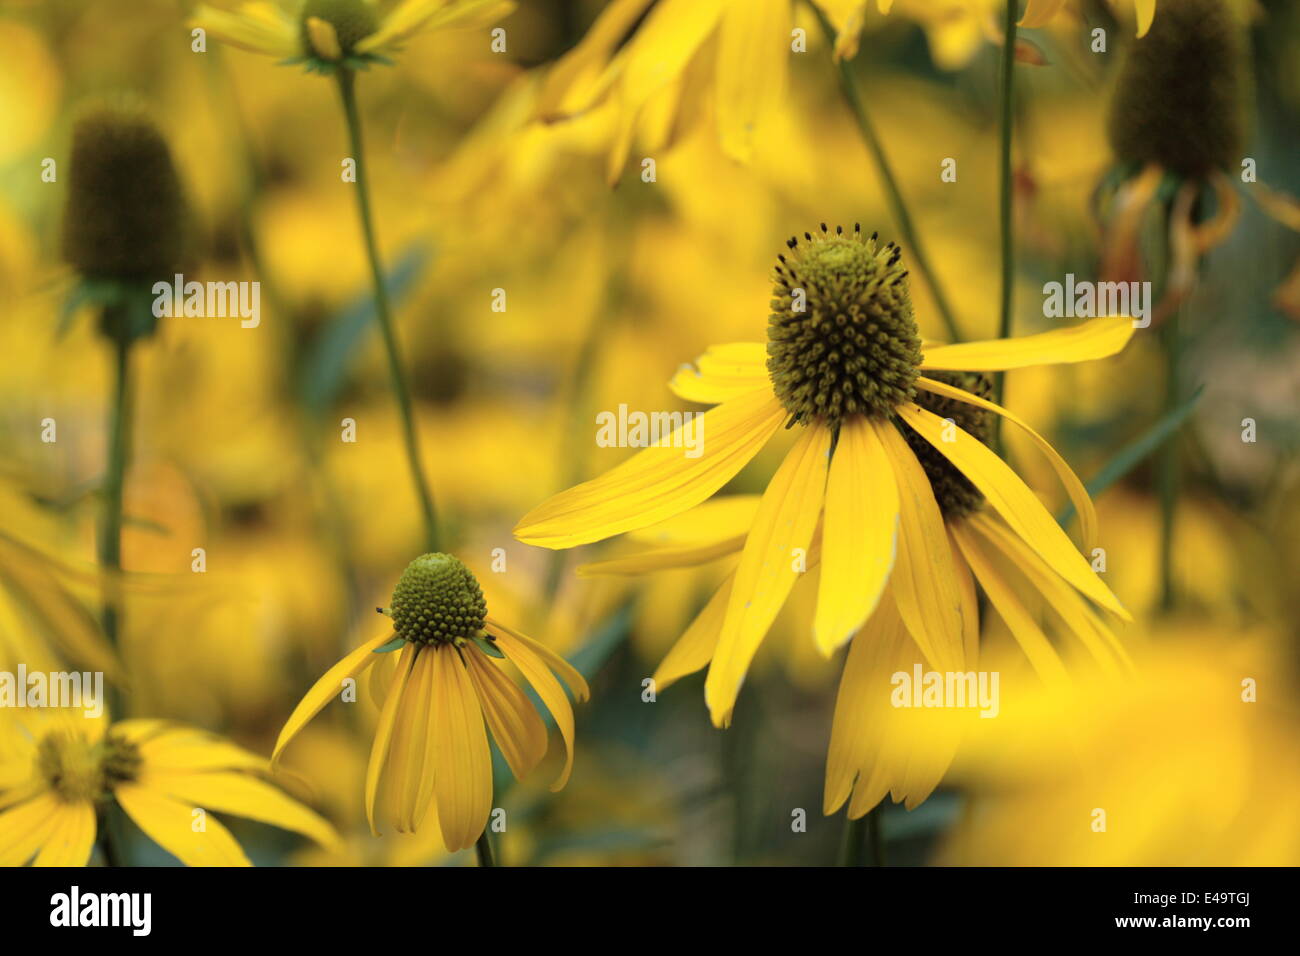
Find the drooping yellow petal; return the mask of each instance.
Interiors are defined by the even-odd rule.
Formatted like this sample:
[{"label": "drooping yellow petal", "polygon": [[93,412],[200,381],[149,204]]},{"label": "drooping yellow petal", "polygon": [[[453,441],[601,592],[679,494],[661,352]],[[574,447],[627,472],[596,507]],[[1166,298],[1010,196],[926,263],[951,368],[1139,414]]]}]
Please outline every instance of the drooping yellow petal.
[{"label": "drooping yellow petal", "polygon": [[92,851],[96,832],[95,811],[89,802],[66,803],[59,813],[57,821],[33,863],[37,867],[81,867],[86,865]]},{"label": "drooping yellow petal", "polygon": [[439,826],[447,849],[454,852],[473,846],[485,827],[492,808],[492,768],[483,715],[473,684],[457,651],[449,645],[435,650],[433,703],[438,717],[430,726],[431,743],[437,764],[434,781]]},{"label": "drooping yellow petal", "polygon": [[1025,28],[1040,28],[1045,26],[1058,14],[1065,4],[1065,0],[1028,0],[1022,17],[1018,25]]},{"label": "drooping yellow petal", "polygon": [[715,404],[769,386],[770,381],[766,366],[766,345],[746,342],[710,346],[694,365],[683,365],[674,375],[669,384],[670,391],[684,400],[707,404]]},{"label": "drooping yellow petal", "polygon": [[522,633],[505,625],[488,614],[486,621],[489,631],[498,636],[504,633],[523,645],[546,664],[552,671],[556,672],[568,687],[574,698],[580,702],[587,700],[590,696],[590,690],[586,680],[578,670],[562,657],[545,645]]},{"label": "drooping yellow petal", "polygon": [[535,653],[530,645],[518,640],[512,632],[502,630],[494,632],[499,648],[516,667],[533,688],[552,716],[561,735],[566,751],[565,762],[559,775],[551,787],[552,791],[558,791],[565,786],[572,770],[574,755],[574,743],[575,731],[573,710],[568,698],[560,684],[541,657]]},{"label": "drooping yellow petal", "polygon": [[890,460],[873,427],[864,419],[853,419],[842,424],[827,479],[822,548],[822,566],[814,628],[817,647],[826,657],[851,637],[864,624],[877,605],[895,561],[899,518],[899,494]]},{"label": "drooping yellow petal", "polygon": [[686,458],[683,447],[673,447],[673,436],[641,451],[604,475],[557,494],[525,515],[515,529],[515,536],[523,542],[550,548],[565,548],[585,544],[661,521],[704,502],[740,471],[779,428],[787,413],[768,387],[719,404],[692,425],[702,430],[703,444],[699,458]]},{"label": "drooping yellow petal", "polygon": [[713,656],[727,611],[735,574],[729,575],[669,651],[654,673],[653,678],[657,690],[663,690],[681,678],[697,671],[708,665]]},{"label": "drooping yellow petal", "polygon": [[356,53],[383,52],[419,32],[450,28],[464,28],[490,24],[509,15],[516,6],[507,0],[404,0],[385,16],[376,31],[355,44]]},{"label": "drooping yellow petal", "polygon": [[256,53],[280,57],[292,57],[301,53],[296,25],[290,16],[273,2],[251,2],[243,4],[233,12],[202,5],[196,9],[190,23],[191,27],[205,29],[208,34],[234,46]]},{"label": "drooping yellow petal", "polygon": [[379,835],[375,822],[375,807],[381,775],[388,756],[396,719],[404,692],[420,648],[409,643],[396,652],[401,655],[393,685],[390,689],[380,714],[368,761],[365,784],[365,806],[368,823],[374,836]]},{"label": "drooping yellow petal", "polygon": [[962,603],[942,515],[925,472],[904,438],[890,422],[873,422],[872,426],[888,456],[898,488],[900,520],[897,557],[891,577],[891,589],[904,623],[931,666],[940,671],[962,670],[963,655]]},{"label": "drooping yellow petal", "polygon": [[743,535],[703,545],[683,546],[647,551],[580,565],[575,571],[578,577],[609,576],[632,576],[663,570],[698,566],[740,551],[746,538]]},{"label": "drooping yellow petal", "polygon": [[748,163],[753,157],[755,131],[759,126],[781,106],[787,81],[791,16],[789,0],[747,0],[728,4],[723,12],[719,32],[717,59],[716,108],[719,131],[723,152],[737,162]]},{"label": "drooping yellow petal", "polygon": [[271,759],[273,768],[277,765],[282,751],[297,734],[332,698],[343,690],[343,681],[354,677],[366,667],[375,662],[374,651],[394,638],[392,632],[371,639],[351,652],[326,672],[307,693],[291,714],[277,740]]},{"label": "drooping yellow petal", "polygon": [[[536,111],[543,121],[555,120],[590,107],[608,87],[616,63],[606,61],[653,0],[614,0],[602,9],[580,42],[549,68],[537,98]],[[616,66],[621,72],[621,62]]]},{"label": "drooping yellow petal", "polygon": [[1104,358],[1122,351],[1134,332],[1133,319],[1128,316],[1107,316],[1088,320],[1076,326],[1016,338],[943,345],[925,349],[920,367],[924,370],[998,371],[1042,365],[1074,363]]},{"label": "drooping yellow petal", "polygon": [[640,544],[655,545],[670,547],[709,544],[747,534],[757,510],[761,496],[757,494],[729,494],[715,497],[688,511],[649,527],[630,532],[627,538]]},{"label": "drooping yellow petal", "polygon": [[171,773],[146,770],[136,781],[141,787],[205,810],[233,814],[302,834],[328,849],[338,849],[339,838],[333,827],[325,820],[273,786],[244,773],[222,771],[203,773]]},{"label": "drooping yellow petal", "polygon": [[1135,0],[1135,7],[1137,15],[1137,37],[1141,38],[1148,32],[1155,16],[1157,0]]},{"label": "drooping yellow petal", "polygon": [[485,654],[471,645],[466,648],[464,655],[469,674],[493,737],[516,779],[522,780],[545,756],[547,745],[546,728],[533,705],[519,687],[498,667],[492,664]]},{"label": "drooping yellow petal", "polygon": [[1043,453],[1064,487],[1079,517],[1085,548],[1090,550],[1096,544],[1098,533],[1097,516],[1091,499],[1079,478],[1051,444],[1021,418],[1003,407],[964,390],[921,376],[915,381],[918,387],[930,392],[970,404],[1001,415],[1026,432]]},{"label": "drooping yellow petal", "polygon": [[20,866],[28,862],[42,847],[62,821],[65,803],[46,790],[28,801],[9,808],[0,814],[0,866]]},{"label": "drooping yellow petal", "polygon": [[724,5],[723,0],[661,0],[651,12],[629,45],[628,56],[621,87],[622,109],[634,113],[657,92],[679,76],[689,61],[716,26]]},{"label": "drooping yellow petal", "polygon": [[830,440],[829,429],[816,425],[805,428],[765,491],[738,566],[724,623],[705,684],[706,701],[715,726],[726,726],[751,660],[799,575],[806,567],[806,557],[824,500]]},{"label": "drooping yellow petal", "polygon": [[967,524],[956,521],[951,530],[968,564],[987,595],[993,607],[1003,619],[1038,675],[1046,682],[1054,684],[1065,684],[1069,682],[1068,674],[1058,654],[1006,580],[997,569]]},{"label": "drooping yellow petal", "polygon": [[969,517],[971,526],[990,544],[1004,554],[1010,563],[1017,567],[1042,595],[1046,604],[1080,640],[1103,668],[1109,672],[1118,673],[1120,664],[1131,669],[1132,661],[1127,651],[1114,634],[1076,591],[1054,573],[1031,548],[1000,522],[987,515],[976,514]]},{"label": "drooping yellow petal", "polygon": [[[195,813],[198,808],[132,783],[117,785],[114,794],[120,806],[144,833],[187,866],[251,866],[250,862],[227,828],[211,814],[206,813],[200,818]],[[198,819],[202,819],[202,828],[195,827]]]},{"label": "drooping yellow petal", "polygon": [[873,722],[872,716],[887,698],[888,684],[880,685],[873,677],[892,663],[898,644],[908,637],[892,601],[883,601],[866,626],[850,644],[837,694],[827,758],[823,811],[827,815],[835,813],[848,798],[859,772],[865,767],[872,745]]},{"label": "drooping yellow petal", "polygon": [[[1041,502],[1011,468],[974,436],[912,403],[905,403],[897,409],[899,415],[967,477],[1008,524],[1059,574],[1092,600],[1128,620],[1133,619],[1092,569]],[[945,440],[945,429],[956,434],[955,440]]]},{"label": "drooping yellow petal", "polygon": [[392,803],[395,826],[399,832],[407,833],[415,831],[417,817],[423,808],[421,801],[426,764],[430,757],[428,708],[432,707],[433,669],[432,652],[425,648],[417,657],[411,667],[411,673],[403,692],[395,720],[386,780]]}]

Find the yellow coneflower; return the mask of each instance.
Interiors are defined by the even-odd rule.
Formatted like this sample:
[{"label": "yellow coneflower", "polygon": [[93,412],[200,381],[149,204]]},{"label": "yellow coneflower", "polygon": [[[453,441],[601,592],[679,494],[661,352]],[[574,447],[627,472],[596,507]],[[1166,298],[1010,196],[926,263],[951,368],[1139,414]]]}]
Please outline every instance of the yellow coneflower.
[{"label": "yellow coneflower", "polygon": [[579,672],[547,647],[489,617],[480,586],[470,571],[454,556],[439,553],[420,556],[406,568],[392,596],[393,629],[359,646],[323,675],[297,706],[279,736],[272,758],[274,764],[290,741],[350,680],[368,671],[369,685],[382,708],[366,774],[365,805],[372,832],[376,832],[376,806],[382,782],[387,792],[383,810],[399,832],[416,831],[433,805],[446,848],[452,852],[473,846],[485,828],[492,804],[492,768],[485,722],[516,779],[526,776],[546,754],[548,734],[537,710],[497,662],[502,658],[515,666],[548,708],[563,738],[567,757],[552,790],[562,789],[571,774],[575,720],[568,697],[552,672],[557,672],[580,702],[590,693]]},{"label": "yellow coneflower", "polygon": [[191,23],[227,43],[245,50],[306,64],[309,68],[325,72],[339,65],[352,69],[362,68],[374,62],[387,62],[387,55],[398,51],[402,43],[420,32],[491,22],[508,14],[514,7],[512,0],[401,0],[385,7],[370,0],[297,0],[293,2],[270,2],[259,0],[228,9],[204,5],[196,10]]},{"label": "yellow coneflower", "polygon": [[[926,476],[943,519],[960,598],[964,667],[969,673],[978,667],[980,625],[977,583],[1045,685],[1058,688],[1070,682],[1066,665],[1036,618],[1039,605],[1093,657],[1102,673],[1115,677],[1130,661],[1105,619],[997,515],[986,513],[984,496],[957,467],[905,424],[900,428]],[[896,593],[882,600],[850,644],[839,686],[827,760],[824,813],[833,815],[851,795],[848,817],[861,818],[888,794],[911,809],[923,802],[940,782],[962,736],[967,712],[903,710],[890,705],[892,677],[929,663],[919,646],[925,635],[913,635],[899,613]],[[653,548],[581,566],[579,574],[637,574],[733,559],[741,553],[758,504],[757,496],[724,496],[705,502],[659,529],[649,529],[640,535]],[[729,577],[662,661],[652,677],[660,690],[709,664],[716,650],[733,579]],[[936,391],[922,390],[916,403],[981,441],[989,438],[991,411],[956,396],[960,389],[980,399],[992,391],[988,377],[973,373],[932,372]],[[807,566],[811,572],[821,560],[821,540],[814,537]],[[918,750],[913,744],[924,737],[927,744]]]},{"label": "yellow coneflower", "polygon": [[[97,834],[97,814],[114,801],[148,837],[188,866],[245,866],[252,865],[228,830],[211,812],[233,814],[300,833],[329,848],[337,844],[337,835],[326,821],[255,775],[270,769],[267,760],[207,732],[157,719],[133,719],[114,722],[64,710],[11,711],[0,726],[0,865],[81,866],[89,861]],[[195,809],[206,811],[199,826]]]},{"label": "yellow coneflower", "polygon": [[[820,581],[813,636],[825,656],[850,639],[874,612],[888,585],[903,621],[931,665],[942,672],[962,669],[963,601],[940,508],[920,461],[901,428],[909,428],[966,477],[1028,549],[1071,586],[1104,608],[1126,614],[1046,509],[1017,475],[976,437],[916,403],[918,390],[937,393],[1025,424],[1000,406],[923,374],[928,371],[991,371],[1102,358],[1121,350],[1132,335],[1132,319],[1118,316],[1013,340],[922,347],[898,246],[823,225],[819,233],[788,241],[788,252],[779,256],[767,343],[717,346],[672,381],[673,392],[687,400],[720,404],[702,417],[705,439],[699,458],[684,458],[670,436],[602,476],[552,497],[522,518],[514,532],[524,542],[551,548],[573,547],[653,524],[704,502],[735,476],[782,427],[800,426],[799,436],[759,502],[725,601],[714,600],[721,623],[704,690],[714,724],[726,726],[750,662],[800,572],[799,555],[809,555],[820,520]],[[1060,476],[1083,521],[1085,539],[1094,534],[1092,506],[1080,482],[1045,440],[1030,431]]]},{"label": "yellow coneflower", "polygon": [[[1123,282],[1145,278],[1140,250],[1142,233],[1152,211],[1158,211],[1165,228],[1166,265],[1154,319],[1162,320],[1191,292],[1199,259],[1230,237],[1240,216],[1240,201],[1232,181],[1242,162],[1247,131],[1246,108],[1250,99],[1247,36],[1241,17],[1223,0],[1166,0],[1151,32],[1131,46],[1126,56],[1109,110],[1108,133],[1118,164],[1099,192],[1107,222],[1106,252],[1102,266],[1103,277]],[[1290,229],[1300,230],[1300,205],[1292,198],[1259,185],[1250,187],[1263,211]]]}]

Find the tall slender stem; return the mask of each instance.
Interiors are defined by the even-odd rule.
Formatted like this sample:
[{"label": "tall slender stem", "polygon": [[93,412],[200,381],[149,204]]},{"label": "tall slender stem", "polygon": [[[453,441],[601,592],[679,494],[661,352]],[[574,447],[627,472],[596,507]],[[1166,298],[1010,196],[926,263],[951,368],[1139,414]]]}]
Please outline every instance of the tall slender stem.
[{"label": "tall slender stem", "polygon": [[[1000,186],[1001,285],[998,338],[1004,339],[1010,336],[1012,328],[1015,257],[1013,226],[1013,187],[1012,164],[1015,56],[1017,33],[1017,0],[1007,0],[1004,13],[1004,28],[1000,75],[1000,154],[999,158]],[[994,400],[999,404],[1003,404],[1006,373],[1000,372],[995,375]],[[995,415],[993,443],[995,448],[1001,448],[1001,418]]]},{"label": "tall slender stem", "polygon": [[475,846],[477,859],[479,867],[490,867],[495,866],[495,862],[487,829],[485,828],[477,840]]},{"label": "tall slender stem", "polygon": [[[881,142],[869,117],[857,88],[848,62],[841,60],[836,64],[842,93],[854,117],[860,133],[873,159],[894,219],[907,250],[908,260],[929,287],[947,334],[952,342],[962,341],[954,313],[932,268]],[[833,46],[836,37],[834,28],[829,19],[817,5],[810,2],[808,6],[817,18],[827,38]]]},{"label": "tall slender stem", "polygon": [[[1160,452],[1157,478],[1160,500],[1161,527],[1160,532],[1160,606],[1162,611],[1170,611],[1174,606],[1176,598],[1173,569],[1174,547],[1173,535],[1176,515],[1176,504],[1179,491],[1179,451],[1177,434],[1169,436]],[[1181,346],[1178,327],[1179,313],[1175,308],[1170,313],[1161,331],[1161,338],[1166,362],[1165,413],[1169,414],[1179,406],[1181,394],[1179,367]]]},{"label": "tall slender stem", "polygon": [[867,814],[856,819],[846,819],[845,829],[841,846],[839,862],[841,866],[856,867],[867,865],[868,861],[873,866],[883,866],[885,861],[883,837],[881,827],[881,817],[884,807],[879,805]]},{"label": "tall slender stem", "polygon": [[[125,322],[120,315],[104,325],[120,327],[114,338],[114,377],[109,407],[107,463],[103,489],[103,511],[98,548],[101,577],[102,603],[101,618],[104,635],[115,653],[119,648],[122,622],[121,583],[121,546],[123,517],[124,487],[130,448],[132,412],[130,370],[130,340],[125,330]],[[106,814],[100,834],[105,858],[111,866],[121,865],[122,859],[116,830]],[[111,686],[108,692],[108,712],[111,719],[123,719],[121,695],[117,686]]]},{"label": "tall slender stem", "polygon": [[355,165],[357,205],[372,275],[377,316],[385,345],[392,387],[399,406],[408,463],[422,510],[425,532],[425,546],[428,551],[440,551],[440,538],[434,501],[424,470],[414,420],[411,395],[400,352],[400,346],[391,315],[382,266],[375,236],[368,186],[368,172],[364,156],[362,129],[355,93],[355,72],[341,67],[336,73]]}]

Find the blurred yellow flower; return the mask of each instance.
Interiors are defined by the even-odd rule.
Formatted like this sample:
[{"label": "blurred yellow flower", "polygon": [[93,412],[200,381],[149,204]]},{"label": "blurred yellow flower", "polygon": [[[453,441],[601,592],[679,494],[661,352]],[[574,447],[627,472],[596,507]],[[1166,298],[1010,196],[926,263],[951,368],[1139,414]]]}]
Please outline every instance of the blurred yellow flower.
[{"label": "blurred yellow flower", "polygon": [[355,65],[384,60],[387,55],[397,52],[404,41],[420,32],[492,22],[508,14],[514,7],[512,0],[401,0],[381,12],[380,4],[366,0],[303,0],[294,4],[259,0],[241,4],[232,10],[203,5],[196,10],[190,26],[204,29],[219,39],[251,52],[297,60]]},{"label": "blurred yellow flower", "polygon": [[[387,773],[385,813],[399,832],[417,832],[433,804],[446,848],[452,852],[473,846],[487,823],[492,801],[491,757],[484,719],[516,779],[525,777],[544,756],[548,742],[544,723],[528,698],[493,659],[506,659],[521,672],[554,717],[567,749],[566,763],[552,789],[562,789],[572,769],[574,722],[570,701],[551,671],[559,673],[579,701],[587,698],[589,688],[579,672],[551,650],[488,616],[479,584],[465,566],[451,555],[428,553],[407,567],[392,596],[393,630],[365,642],[324,674],[293,711],[278,738],[272,758],[274,763],[294,736],[349,682],[368,671],[370,688],[383,705],[366,775],[366,814],[374,833],[381,778]],[[401,650],[385,652],[395,642]]]},{"label": "blurred yellow flower", "polygon": [[336,834],[326,821],[253,774],[267,770],[267,760],[203,731],[154,719],[137,719],[115,722],[63,710],[9,710],[0,726],[0,865],[15,866],[33,860],[37,866],[84,866],[90,858],[97,832],[96,812],[112,799],[146,834],[186,866],[248,866],[250,862],[223,823],[206,814],[202,827],[195,825],[195,808],[245,817],[303,834],[327,847],[338,843]]}]

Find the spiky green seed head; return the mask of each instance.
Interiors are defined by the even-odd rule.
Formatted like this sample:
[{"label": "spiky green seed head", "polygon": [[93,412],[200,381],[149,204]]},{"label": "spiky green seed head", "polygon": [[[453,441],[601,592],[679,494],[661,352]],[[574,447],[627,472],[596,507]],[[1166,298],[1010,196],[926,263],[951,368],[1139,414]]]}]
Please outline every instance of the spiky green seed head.
[{"label": "spiky green seed head", "polygon": [[1121,161],[1141,165],[1155,163],[1172,172],[1201,180],[1214,171],[1235,168],[1240,162],[1245,139],[1245,105],[1249,94],[1244,27],[1222,0],[1162,0],[1149,34],[1134,41],[1128,50],[1111,105],[1108,127],[1112,147]]},{"label": "spiky green seed head", "polygon": [[774,292],[768,326],[767,368],[777,397],[795,420],[805,423],[819,421],[835,429],[844,418],[856,415],[883,418],[912,396],[921,356],[920,343],[900,248],[892,242],[878,247],[875,234],[867,238],[856,224],[851,232],[839,227],[832,231],[822,224],[818,232],[790,239],[774,270]]},{"label": "spiky green seed head", "polygon": [[317,52],[308,27],[308,20],[314,18],[322,20],[332,26],[343,55],[348,56],[353,52],[356,44],[378,30],[379,17],[373,4],[360,0],[306,0],[300,18],[301,41],[305,50]]},{"label": "spiky green seed head", "polygon": [[97,279],[147,280],[171,277],[183,260],[187,211],[182,186],[167,143],[155,125],[140,112],[115,107],[98,109],[83,116],[74,127],[68,178],[68,197],[63,226],[64,258],[86,277]]},{"label": "spiky green seed head", "polygon": [[396,634],[411,643],[462,643],[475,637],[483,630],[487,609],[479,583],[466,566],[454,556],[442,553],[428,553],[412,561],[404,571],[393,593],[391,611]]},{"label": "spiky green seed head", "polygon": [[[905,439],[919,461],[929,481],[943,516],[948,519],[963,517],[982,507],[984,497],[962,472],[928,441],[904,423],[902,429]],[[950,419],[960,428],[986,445],[989,441],[992,429],[992,413],[973,405],[918,388],[915,400],[919,405],[943,419]],[[972,372],[926,371],[927,377],[964,390],[986,400],[992,399],[992,379],[985,374]]]}]

